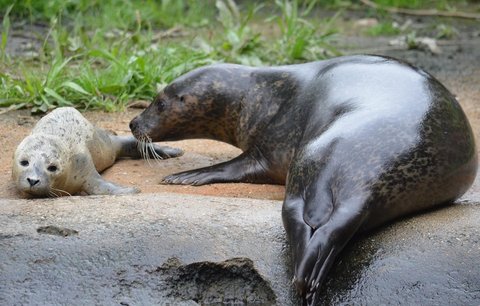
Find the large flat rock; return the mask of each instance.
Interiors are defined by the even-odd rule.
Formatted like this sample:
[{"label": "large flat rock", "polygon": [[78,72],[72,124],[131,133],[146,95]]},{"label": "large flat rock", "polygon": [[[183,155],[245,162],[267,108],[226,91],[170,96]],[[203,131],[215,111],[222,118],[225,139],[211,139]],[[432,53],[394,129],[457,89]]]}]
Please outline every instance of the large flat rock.
[{"label": "large flat rock", "polygon": [[[171,302],[176,304],[180,302],[245,301],[257,302],[261,304],[277,302],[282,305],[293,304],[287,270],[287,250],[280,216],[281,202],[166,194],[146,194],[131,196],[96,196],[24,201],[20,200],[2,200],[0,208],[0,305],[25,304],[109,304],[150,305]],[[190,279],[190,283],[179,286],[178,282]],[[248,293],[241,288],[252,286]],[[200,262],[204,264],[189,265]]]},{"label": "large flat rock", "polygon": [[[145,305],[170,303],[174,305],[219,304],[234,305],[299,305],[292,289],[288,249],[281,220],[281,201],[276,201],[168,194],[142,194],[131,196],[98,196],[35,200],[0,200],[0,305],[26,304],[51,305],[64,304],[87,305],[98,304]],[[349,245],[335,265],[323,289],[324,305],[399,305],[476,305],[480,300],[480,281],[478,264],[480,260],[480,205],[474,204],[475,193],[455,205],[408,218],[359,237]]]}]

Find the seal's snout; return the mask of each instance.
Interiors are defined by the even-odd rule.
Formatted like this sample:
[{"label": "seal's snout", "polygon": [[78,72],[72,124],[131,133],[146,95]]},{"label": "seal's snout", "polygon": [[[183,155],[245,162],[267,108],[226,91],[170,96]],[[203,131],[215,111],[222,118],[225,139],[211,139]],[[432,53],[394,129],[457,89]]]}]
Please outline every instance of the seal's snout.
[{"label": "seal's snout", "polygon": [[138,127],[138,123],[136,119],[138,118],[136,117],[130,121],[129,126],[130,129],[133,133]]},{"label": "seal's snout", "polygon": [[138,139],[142,137],[139,136],[143,133],[138,129],[140,129],[139,120],[138,116],[137,116],[131,120],[129,124],[129,127],[134,137]]},{"label": "seal's snout", "polygon": [[28,184],[29,182],[30,187],[34,187],[36,185],[41,181],[37,179],[27,178]]},{"label": "seal's snout", "polygon": [[149,130],[145,123],[145,122],[141,116],[137,116],[131,120],[129,124],[130,129],[134,137],[140,140],[151,137],[148,132]]}]

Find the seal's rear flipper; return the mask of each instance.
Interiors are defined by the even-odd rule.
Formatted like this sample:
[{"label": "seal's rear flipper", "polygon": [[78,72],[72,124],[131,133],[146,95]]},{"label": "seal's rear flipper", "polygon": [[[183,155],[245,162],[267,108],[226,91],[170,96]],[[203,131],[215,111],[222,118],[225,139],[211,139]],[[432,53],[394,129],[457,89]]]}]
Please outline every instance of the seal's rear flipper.
[{"label": "seal's rear flipper", "polygon": [[[333,203],[333,210],[327,219],[322,218],[321,223],[314,224],[315,218],[309,218],[303,211],[304,207],[315,206],[320,210],[331,204],[327,203],[307,203],[304,205],[286,199],[284,203],[283,213],[284,223],[286,230],[292,237],[289,237],[290,243],[294,245],[295,271],[294,281],[296,286],[300,293],[304,298],[307,305],[317,305],[319,296],[320,286],[324,281],[331,266],[334,262],[337,256],[351,238],[358,230],[364,218],[360,210],[364,205],[364,199],[353,198],[339,203]],[[317,199],[317,197],[311,197],[307,202]]]},{"label": "seal's rear flipper", "polygon": [[[302,258],[304,251],[313,233],[312,228],[305,222],[303,217],[305,204],[303,198],[289,196],[287,192],[282,208],[282,216],[284,227],[288,236],[288,240],[291,246],[293,255],[293,262],[296,263]],[[295,269],[293,281],[302,297],[306,294],[305,289],[306,289],[302,282],[297,279],[297,265],[295,265]]]},{"label": "seal's rear flipper", "polygon": [[91,177],[87,181],[83,187],[83,191],[90,195],[110,195],[133,194],[141,192],[138,188],[132,187],[124,187],[111,182],[105,180],[97,173],[93,173]]}]

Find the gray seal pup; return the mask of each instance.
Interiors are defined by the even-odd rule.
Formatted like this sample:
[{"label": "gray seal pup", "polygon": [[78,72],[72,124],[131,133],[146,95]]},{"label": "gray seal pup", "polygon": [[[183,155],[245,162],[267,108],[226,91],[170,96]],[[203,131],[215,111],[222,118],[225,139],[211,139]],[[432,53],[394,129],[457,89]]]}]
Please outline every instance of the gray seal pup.
[{"label": "gray seal pup", "polygon": [[82,192],[92,195],[109,194],[129,194],[139,192],[137,188],[119,186],[102,178],[99,172],[113,165],[118,158],[127,157],[134,158],[149,157],[166,158],[180,156],[183,152],[178,149],[158,146],[147,142],[143,138],[140,142],[132,136],[117,136],[95,127],[74,108],[70,107],[64,107],[56,109],[40,119],[31,132],[18,146],[14,154],[12,170],[12,176],[18,190],[24,195],[38,197],[69,195]]},{"label": "gray seal pup", "polygon": [[155,141],[178,140],[192,138],[208,138],[230,143],[244,152],[232,160],[207,167],[171,175],[164,178],[165,183],[199,185],[221,182],[241,182],[286,184],[282,215],[285,229],[293,252],[294,268],[294,281],[307,306],[318,303],[320,287],[337,255],[355,234],[384,224],[402,216],[450,203],[464,194],[474,181],[477,169],[477,154],[471,126],[456,99],[441,83],[428,73],[396,59],[379,56],[357,55],[295,65],[256,68],[238,65],[222,64],[199,68],[176,79],[163,90],[146,110],[131,121],[130,126],[136,138],[149,137]]}]

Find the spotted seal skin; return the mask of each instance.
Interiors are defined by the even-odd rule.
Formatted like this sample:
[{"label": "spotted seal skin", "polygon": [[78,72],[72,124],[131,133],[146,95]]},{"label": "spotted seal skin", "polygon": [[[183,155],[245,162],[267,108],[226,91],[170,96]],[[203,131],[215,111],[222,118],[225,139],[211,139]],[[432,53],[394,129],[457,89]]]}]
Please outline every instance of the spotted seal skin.
[{"label": "spotted seal skin", "polygon": [[358,232],[368,230],[402,216],[451,202],[460,197],[472,185],[477,169],[477,157],[473,134],[467,118],[453,95],[436,79],[424,71],[394,59],[380,56],[347,56],[329,60],[289,66],[258,68],[225,64],[209,66],[192,71],[173,81],[144,112],[132,120],[130,127],[136,137],[148,136],[157,141],[197,138],[211,138],[229,143],[242,149],[243,153],[230,161],[203,168],[171,175],[164,178],[165,183],[199,185],[220,182],[286,183],[282,217],[294,257],[294,281],[307,306],[319,303],[319,288],[336,257],[350,239]]},{"label": "spotted seal skin", "polygon": [[[138,148],[138,141],[132,136],[116,136],[95,127],[75,109],[70,107],[64,107],[56,109],[39,120],[30,134],[20,143],[15,152],[13,160],[12,175],[17,188],[23,195],[39,197],[70,195],[83,191],[88,194],[127,194],[139,192],[136,188],[119,186],[102,178],[99,173],[112,165],[120,157],[140,158],[142,155]],[[153,145],[154,152],[164,158],[179,156],[183,153],[181,150],[172,148]]]}]

